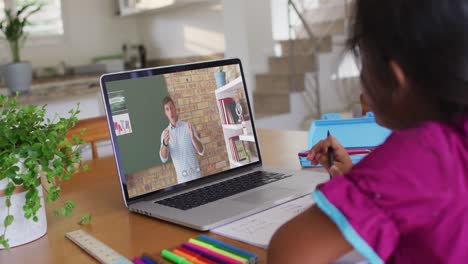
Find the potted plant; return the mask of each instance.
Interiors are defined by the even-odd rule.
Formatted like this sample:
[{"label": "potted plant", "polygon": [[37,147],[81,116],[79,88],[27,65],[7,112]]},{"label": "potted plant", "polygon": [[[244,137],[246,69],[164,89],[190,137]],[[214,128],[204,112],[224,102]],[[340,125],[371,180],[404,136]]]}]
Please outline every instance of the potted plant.
[{"label": "potted plant", "polygon": [[[5,96],[0,96],[0,248],[7,248],[27,243],[37,239],[44,235],[47,230],[47,225],[44,204],[44,197],[46,202],[53,202],[59,200],[60,189],[59,185],[61,181],[69,179],[76,172],[87,169],[86,165],[82,166],[80,148],[73,147],[83,143],[76,134],[69,140],[66,135],[67,131],[76,124],[79,108],[71,109],[68,118],[62,117],[57,120],[51,120],[45,117],[46,111],[44,106],[27,105],[23,106],[17,103],[17,97],[9,98]],[[74,205],[72,201],[61,201],[60,210],[54,210],[54,214],[66,216],[71,214]],[[43,190],[40,175],[50,187]],[[90,220],[89,214],[81,219],[82,223]]]},{"label": "potted plant", "polygon": [[225,85],[226,83],[226,74],[223,70],[223,66],[221,66],[218,71],[214,73],[214,75],[216,83],[216,87],[219,88]]},{"label": "potted plant", "polygon": [[26,26],[31,24],[29,21],[29,17],[33,14],[41,10],[43,4],[36,1],[28,2],[21,6],[19,10],[15,13],[10,9],[5,9],[5,18],[0,21],[0,28],[9,44],[12,56],[12,63],[6,65],[4,71],[5,82],[8,88],[14,92],[24,92],[29,90],[32,80],[32,67],[30,62],[26,61],[21,61],[20,55],[20,51],[27,38],[27,33],[23,30]]}]

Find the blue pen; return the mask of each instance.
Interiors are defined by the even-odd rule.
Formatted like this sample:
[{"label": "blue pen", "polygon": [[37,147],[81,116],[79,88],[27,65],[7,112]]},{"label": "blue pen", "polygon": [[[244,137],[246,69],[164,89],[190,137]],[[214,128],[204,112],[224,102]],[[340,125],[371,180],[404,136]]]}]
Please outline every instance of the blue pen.
[{"label": "blue pen", "polygon": [[146,256],[142,256],[140,259],[146,264],[158,264],[156,263]]},{"label": "blue pen", "polygon": [[238,248],[215,239],[205,235],[199,235],[198,238],[202,239],[200,240],[205,240],[223,247],[228,250],[235,251],[232,253],[239,253],[239,254],[247,256],[249,258],[254,260],[253,263],[256,263],[257,259],[257,255],[254,254]]}]

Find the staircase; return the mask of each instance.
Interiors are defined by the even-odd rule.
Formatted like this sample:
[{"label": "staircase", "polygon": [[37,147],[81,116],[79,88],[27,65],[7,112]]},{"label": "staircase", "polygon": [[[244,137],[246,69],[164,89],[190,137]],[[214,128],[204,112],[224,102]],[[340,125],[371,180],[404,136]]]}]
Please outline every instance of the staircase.
[{"label": "staircase", "polygon": [[331,37],[326,37],[327,41],[319,44],[315,41],[311,41],[307,39],[294,40],[294,48],[293,52],[289,52],[291,43],[288,40],[279,42],[282,51],[282,55],[277,57],[269,57],[270,73],[256,75],[256,89],[254,92],[254,101],[256,117],[270,116],[290,112],[290,94],[296,92],[304,92],[305,88],[305,74],[311,72],[315,72],[319,69],[317,67],[316,54],[310,50],[315,50],[318,45],[320,52],[326,52],[331,51]]},{"label": "staircase", "polygon": [[[269,73],[256,75],[256,88],[253,95],[255,113],[256,119],[269,118],[282,115],[287,119],[287,115],[302,115],[303,120],[309,120],[310,116],[317,117],[321,116],[321,106],[320,95],[322,80],[320,80],[320,73],[323,69],[322,57],[332,53],[336,49],[335,45],[342,47],[344,43],[336,43],[338,38],[346,34],[346,25],[349,14],[347,0],[317,0],[315,4],[310,5],[310,0],[297,0],[292,2],[293,8],[289,5],[292,15],[297,10],[295,17],[289,19],[290,39],[278,41],[280,56],[269,57]],[[298,109],[299,113],[292,113],[293,105],[302,104],[308,109]],[[293,98],[297,98],[303,102],[295,102]],[[345,83],[356,83],[349,80]]]}]

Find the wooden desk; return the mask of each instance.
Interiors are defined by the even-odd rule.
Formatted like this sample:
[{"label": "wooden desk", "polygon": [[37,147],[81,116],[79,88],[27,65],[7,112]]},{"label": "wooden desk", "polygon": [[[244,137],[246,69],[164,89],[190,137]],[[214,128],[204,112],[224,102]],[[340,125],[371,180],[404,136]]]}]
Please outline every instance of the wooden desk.
[{"label": "wooden desk", "polygon": [[[63,184],[62,198],[73,200],[77,206],[73,216],[65,218],[53,216],[51,204],[47,207],[48,233],[43,237],[32,243],[14,248],[9,252],[0,250],[0,263],[95,263],[95,260],[66,238],[63,234],[81,228],[76,223],[79,218],[87,212],[92,214],[92,223],[83,227],[83,228],[121,254],[128,258],[140,255],[144,252],[157,253],[164,248],[172,248],[178,246],[192,237],[198,236],[199,232],[152,218],[130,212],[124,207],[118,180],[114,159],[112,157],[94,160],[89,163],[91,168],[88,172],[77,175],[70,181]],[[300,168],[296,153],[307,146],[307,132],[285,131],[260,129],[258,134],[261,147],[262,157],[266,165],[296,169]],[[266,263],[266,252],[262,249],[216,235],[210,234],[234,245],[253,252],[259,255],[260,263]]]}]

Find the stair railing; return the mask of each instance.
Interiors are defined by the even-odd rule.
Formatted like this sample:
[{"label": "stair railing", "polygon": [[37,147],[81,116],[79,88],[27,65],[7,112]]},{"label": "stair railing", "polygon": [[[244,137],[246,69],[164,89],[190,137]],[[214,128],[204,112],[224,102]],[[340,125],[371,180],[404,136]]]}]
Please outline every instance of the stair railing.
[{"label": "stair railing", "polygon": [[[331,33],[333,28],[341,21],[338,20],[330,23],[324,31],[318,36],[314,33],[307,22],[305,15],[306,7],[302,5],[304,10],[300,11],[294,0],[288,0],[288,15],[289,37],[289,62],[291,73],[291,87],[296,87],[296,84],[300,81],[305,82],[305,88],[304,99],[311,112],[311,116],[316,118],[321,116],[320,84],[319,79],[320,65],[318,59],[318,54],[319,54],[325,38]],[[294,38],[305,34],[313,44],[313,49],[308,52],[315,54],[315,71],[311,74],[306,75],[304,79],[298,80],[298,76],[295,61],[295,53]],[[292,20],[292,14],[295,14],[299,20],[301,27],[305,32],[299,32],[298,25],[294,24]],[[346,17],[349,13],[349,0],[343,0],[343,3]]]}]

